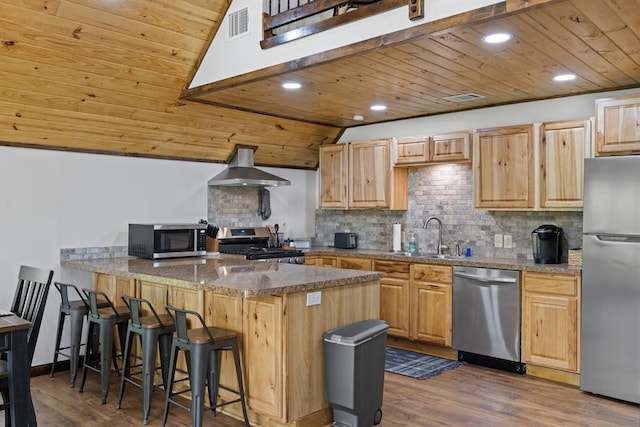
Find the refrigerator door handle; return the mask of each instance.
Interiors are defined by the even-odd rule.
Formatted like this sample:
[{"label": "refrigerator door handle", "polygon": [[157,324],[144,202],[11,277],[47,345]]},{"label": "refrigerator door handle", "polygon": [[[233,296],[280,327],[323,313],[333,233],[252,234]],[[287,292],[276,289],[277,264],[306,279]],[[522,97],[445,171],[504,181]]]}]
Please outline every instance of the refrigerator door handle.
[{"label": "refrigerator door handle", "polygon": [[630,235],[603,234],[596,234],[597,239],[601,241],[607,242],[624,243],[629,243],[636,244],[640,243],[640,236]]}]

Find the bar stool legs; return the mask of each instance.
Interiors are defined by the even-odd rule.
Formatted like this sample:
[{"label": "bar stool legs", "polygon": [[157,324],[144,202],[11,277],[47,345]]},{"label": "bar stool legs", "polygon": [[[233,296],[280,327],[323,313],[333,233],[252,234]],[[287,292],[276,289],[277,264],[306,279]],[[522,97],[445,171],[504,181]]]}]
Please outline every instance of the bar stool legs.
[{"label": "bar stool legs", "polygon": [[[111,368],[111,357],[115,358],[114,337],[114,328],[117,327],[121,348],[125,348],[125,339],[127,326],[130,316],[127,307],[115,307],[104,292],[83,289],[89,300],[90,312],[88,318],[89,326],[87,336],[86,352],[84,362],[82,379],[79,391],[83,392],[88,370],[93,370],[101,375],[101,396],[102,404],[105,404],[108,393]],[[97,300],[98,294],[108,303],[108,307],[99,309]],[[99,338],[97,343],[95,339],[96,334]]]},{"label": "bar stool legs", "polygon": [[[125,386],[127,382],[143,389],[143,423],[147,425],[149,416],[154,385],[154,377],[156,369],[156,349],[160,347],[160,359],[163,386],[167,381],[172,334],[175,330],[173,319],[168,314],[158,315],[148,300],[126,296],[121,297],[129,308],[131,316],[127,331],[124,355],[123,374],[121,378],[120,390],[116,407],[120,409],[124,394]],[[131,366],[131,352],[134,336],[140,337],[142,356],[141,364]],[[131,367],[142,367],[142,378],[140,382],[136,382],[131,376]],[[144,307],[152,313],[148,316],[141,316]]]},{"label": "bar stool legs", "polygon": [[[176,331],[174,335],[171,348],[170,364],[166,389],[163,419],[161,425],[165,427],[171,403],[187,410],[191,413],[193,427],[201,427],[205,405],[205,386],[208,386],[209,401],[213,416],[216,416],[216,408],[230,404],[240,402],[243,414],[245,426],[250,426],[246,408],[237,334],[235,331],[206,326],[200,314],[194,311],[168,306],[166,311],[175,313],[175,321]],[[238,385],[238,390],[234,390],[219,384],[220,355],[222,351],[232,351]],[[179,351],[184,351],[187,357],[188,379],[190,383],[190,389],[174,392],[176,362]],[[238,398],[228,402],[217,403],[218,388],[222,388],[237,394]],[[188,408],[172,397],[191,391],[191,404]],[[189,328],[187,322],[187,315],[194,317],[201,323],[199,328]]]},{"label": "bar stool legs", "polygon": [[[58,358],[60,354],[70,357],[70,387],[74,388],[77,375],[81,342],[82,329],[85,317],[88,312],[88,308],[72,307],[66,312],[60,309],[58,327],[53,361],[50,376],[53,377]],[[65,320],[68,315],[69,317],[70,343],[68,347],[60,347]],[[69,350],[68,354],[63,353],[64,350]]]}]

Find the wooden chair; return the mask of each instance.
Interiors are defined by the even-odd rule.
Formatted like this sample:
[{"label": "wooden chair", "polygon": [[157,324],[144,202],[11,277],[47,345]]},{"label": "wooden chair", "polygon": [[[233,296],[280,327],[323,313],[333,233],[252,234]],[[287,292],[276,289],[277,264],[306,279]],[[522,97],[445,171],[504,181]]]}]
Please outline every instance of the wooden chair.
[{"label": "wooden chair", "polygon": [[[22,265],[19,270],[17,287],[10,311],[33,324],[27,334],[28,362],[30,367],[33,358],[49,290],[54,271]],[[0,406],[0,410],[5,410],[5,426],[11,426],[9,406],[9,387],[7,365],[5,360],[0,360],[0,389],[4,402]],[[30,424],[35,425],[35,415],[30,401]]]}]

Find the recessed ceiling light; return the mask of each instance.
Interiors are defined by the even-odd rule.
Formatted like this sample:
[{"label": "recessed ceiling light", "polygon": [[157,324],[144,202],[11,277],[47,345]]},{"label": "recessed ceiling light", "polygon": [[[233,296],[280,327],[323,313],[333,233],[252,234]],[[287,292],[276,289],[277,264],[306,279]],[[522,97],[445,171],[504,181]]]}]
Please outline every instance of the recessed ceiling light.
[{"label": "recessed ceiling light", "polygon": [[353,120],[358,121],[362,121],[364,120],[364,116],[359,114],[355,114],[353,117]]},{"label": "recessed ceiling light", "polygon": [[575,79],[577,75],[568,73],[566,74],[560,74],[553,77],[553,80],[559,82],[570,81]]},{"label": "recessed ceiling light", "polygon": [[493,33],[495,34],[490,34],[484,37],[483,40],[486,43],[494,44],[506,42],[512,38],[512,35],[507,33]]},{"label": "recessed ceiling light", "polygon": [[382,104],[374,104],[370,106],[370,110],[375,111],[383,111],[387,109],[387,106]]},{"label": "recessed ceiling light", "polygon": [[296,82],[286,82],[282,84],[283,89],[284,88],[290,90],[300,89],[302,86],[300,83]]}]

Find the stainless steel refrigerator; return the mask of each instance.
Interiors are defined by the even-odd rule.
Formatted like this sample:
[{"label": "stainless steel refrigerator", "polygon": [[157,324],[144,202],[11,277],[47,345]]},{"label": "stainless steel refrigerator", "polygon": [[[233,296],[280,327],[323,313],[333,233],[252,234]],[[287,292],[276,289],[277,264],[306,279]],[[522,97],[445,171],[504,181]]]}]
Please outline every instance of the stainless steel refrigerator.
[{"label": "stainless steel refrigerator", "polygon": [[582,282],[581,341],[580,349],[581,363],[580,388],[585,391],[640,404],[640,156],[621,156],[590,159],[585,160],[584,178],[583,257]]}]

